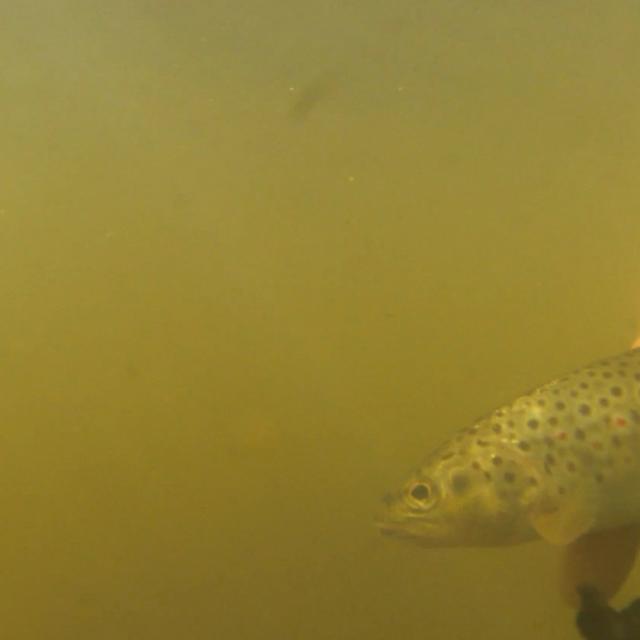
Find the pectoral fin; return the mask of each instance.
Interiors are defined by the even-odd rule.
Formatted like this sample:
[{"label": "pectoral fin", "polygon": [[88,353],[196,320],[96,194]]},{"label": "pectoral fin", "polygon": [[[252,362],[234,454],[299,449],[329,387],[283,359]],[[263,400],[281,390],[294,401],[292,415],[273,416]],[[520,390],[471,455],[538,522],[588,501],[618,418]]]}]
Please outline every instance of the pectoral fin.
[{"label": "pectoral fin", "polygon": [[538,512],[530,515],[530,521],[533,527],[542,538],[553,545],[565,545],[572,542],[589,531],[593,526],[595,519],[593,512],[586,503],[575,503],[570,500],[566,500],[551,510]]},{"label": "pectoral fin", "polygon": [[578,606],[577,587],[587,584],[597,589],[600,595],[606,600],[614,596],[626,579],[633,566],[640,542],[640,525],[631,525],[623,527],[587,534],[574,541],[563,550],[561,569],[561,592],[566,602],[572,606]]}]

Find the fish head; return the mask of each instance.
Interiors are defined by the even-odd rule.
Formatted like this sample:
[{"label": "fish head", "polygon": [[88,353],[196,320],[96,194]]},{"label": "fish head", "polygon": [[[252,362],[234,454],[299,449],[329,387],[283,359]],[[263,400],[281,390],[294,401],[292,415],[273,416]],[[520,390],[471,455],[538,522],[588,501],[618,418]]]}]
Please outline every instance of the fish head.
[{"label": "fish head", "polygon": [[[516,473],[517,461],[502,455],[494,447],[480,451],[469,448],[454,452],[438,451],[413,473],[401,489],[385,498],[385,506],[375,522],[381,533],[397,538],[406,539],[426,547],[450,547],[499,546],[527,541],[536,537],[528,519],[526,508],[531,487],[521,480],[522,474]],[[496,462],[499,462],[500,470],[496,473]]]}]

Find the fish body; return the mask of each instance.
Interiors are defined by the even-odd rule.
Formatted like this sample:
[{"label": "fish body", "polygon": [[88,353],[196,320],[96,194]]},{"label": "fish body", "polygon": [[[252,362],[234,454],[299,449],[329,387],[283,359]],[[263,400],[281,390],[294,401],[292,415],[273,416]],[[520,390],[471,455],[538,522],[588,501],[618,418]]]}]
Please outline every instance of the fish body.
[{"label": "fish body", "polygon": [[[502,407],[462,431],[430,455],[399,492],[390,497],[378,525],[383,533],[406,538],[427,547],[476,546],[497,546],[521,543],[540,538],[557,545],[568,545],[568,557],[574,557],[565,572],[573,575],[570,584],[583,579],[613,583],[602,586],[607,596],[618,587],[632,564],[640,534],[640,493],[640,348],[587,365],[540,387]],[[623,530],[630,541],[621,572],[615,579],[599,576],[595,559],[589,559],[589,536],[600,541],[599,554],[608,553],[605,549],[617,547],[616,535],[603,537],[600,533]]]}]

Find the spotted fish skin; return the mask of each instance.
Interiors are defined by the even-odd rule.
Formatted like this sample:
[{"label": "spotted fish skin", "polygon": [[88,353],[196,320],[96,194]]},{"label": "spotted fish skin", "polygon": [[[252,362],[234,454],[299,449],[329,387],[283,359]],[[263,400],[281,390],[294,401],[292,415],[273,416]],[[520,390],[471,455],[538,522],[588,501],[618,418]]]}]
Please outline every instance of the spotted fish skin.
[{"label": "spotted fish skin", "polygon": [[410,539],[427,547],[492,546],[521,543],[541,537],[554,544],[567,545],[587,534],[640,522],[640,348],[600,360],[533,390],[460,432],[450,441],[433,452],[399,492],[387,500],[387,507],[377,523],[383,533]]}]

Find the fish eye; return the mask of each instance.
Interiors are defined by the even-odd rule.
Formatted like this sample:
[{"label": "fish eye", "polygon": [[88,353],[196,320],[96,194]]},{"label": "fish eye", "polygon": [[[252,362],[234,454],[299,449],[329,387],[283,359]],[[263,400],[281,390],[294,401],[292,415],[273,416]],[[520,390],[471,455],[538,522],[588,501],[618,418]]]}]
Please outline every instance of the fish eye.
[{"label": "fish eye", "polygon": [[434,499],[436,496],[433,487],[428,483],[424,481],[418,481],[407,488],[407,495],[410,505],[417,509],[423,510],[434,505]]},{"label": "fish eye", "polygon": [[431,494],[431,491],[429,486],[423,483],[417,483],[411,488],[410,494],[415,500],[420,501],[424,501],[428,499]]}]

